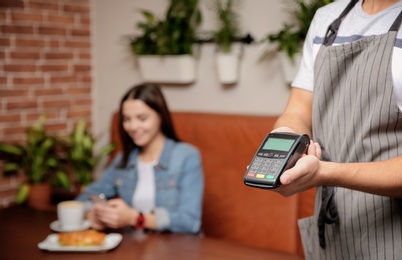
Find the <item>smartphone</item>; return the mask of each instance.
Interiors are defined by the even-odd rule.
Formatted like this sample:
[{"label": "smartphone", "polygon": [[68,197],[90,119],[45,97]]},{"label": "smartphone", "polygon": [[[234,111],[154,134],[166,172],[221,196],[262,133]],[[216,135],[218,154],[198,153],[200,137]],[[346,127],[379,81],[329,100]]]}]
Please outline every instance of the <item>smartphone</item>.
[{"label": "smartphone", "polygon": [[306,153],[310,140],[309,136],[305,134],[297,134],[282,132],[273,132],[275,133],[270,133],[266,136],[253,158],[244,176],[244,184],[248,186],[266,189],[275,189],[281,185],[279,178],[284,171],[294,166],[299,158],[305,153]]},{"label": "smartphone", "polygon": [[89,195],[89,199],[94,203],[98,203],[107,204],[107,200],[104,194],[102,193],[98,194],[91,194]]}]

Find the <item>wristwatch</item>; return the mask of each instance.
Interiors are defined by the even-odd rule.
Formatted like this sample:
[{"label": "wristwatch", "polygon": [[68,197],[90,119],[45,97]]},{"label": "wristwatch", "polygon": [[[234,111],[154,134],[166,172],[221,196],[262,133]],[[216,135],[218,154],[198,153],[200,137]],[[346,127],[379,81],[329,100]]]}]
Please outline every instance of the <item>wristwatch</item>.
[{"label": "wristwatch", "polygon": [[145,228],[144,223],[145,225],[145,218],[142,212],[139,212],[139,214],[134,225],[134,228],[137,229],[143,229]]}]

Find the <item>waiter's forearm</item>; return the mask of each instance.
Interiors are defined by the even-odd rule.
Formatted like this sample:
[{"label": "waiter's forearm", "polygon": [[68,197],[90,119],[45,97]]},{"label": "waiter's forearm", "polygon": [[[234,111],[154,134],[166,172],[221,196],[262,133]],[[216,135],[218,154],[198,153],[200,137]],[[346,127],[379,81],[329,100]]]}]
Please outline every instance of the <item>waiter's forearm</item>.
[{"label": "waiter's forearm", "polygon": [[292,88],[289,99],[288,103],[283,114],[279,117],[274,126],[277,131],[286,131],[286,127],[290,128],[297,133],[308,134],[311,138],[312,136],[312,92],[297,88]]},{"label": "waiter's forearm", "polygon": [[402,163],[402,156],[401,156],[388,160],[376,162],[356,163],[344,163],[322,162],[319,172],[320,178],[323,182],[322,185],[343,187],[346,188],[383,196],[396,197],[402,198],[402,175],[400,170]]},{"label": "waiter's forearm", "polygon": [[274,126],[274,130],[276,131],[283,132],[288,132],[289,130],[288,131],[289,128],[295,132],[297,133],[304,134],[308,134],[312,138],[311,127],[302,120],[297,114],[285,113],[280,117],[279,117]]}]

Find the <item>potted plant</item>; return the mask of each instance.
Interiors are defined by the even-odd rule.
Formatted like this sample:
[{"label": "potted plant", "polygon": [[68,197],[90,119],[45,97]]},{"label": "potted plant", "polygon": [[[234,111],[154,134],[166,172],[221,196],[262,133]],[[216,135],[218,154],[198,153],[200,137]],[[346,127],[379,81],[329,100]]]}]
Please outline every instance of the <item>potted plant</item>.
[{"label": "potted plant", "polygon": [[195,60],[193,53],[193,47],[195,40],[196,31],[201,22],[201,13],[198,7],[198,0],[171,0],[170,5],[163,19],[159,19],[155,14],[150,11],[145,10],[141,11],[146,21],[137,23],[137,27],[142,33],[134,37],[130,37],[130,43],[132,51],[137,59],[141,74],[144,82],[163,83],[172,83],[187,84],[195,81],[195,73],[196,69]]},{"label": "potted plant", "polygon": [[21,172],[26,176],[26,182],[21,185],[18,191],[16,199],[17,204],[21,204],[28,199],[28,205],[33,208],[42,209],[48,209],[50,205],[51,187],[50,182],[57,183],[65,187],[69,186],[68,176],[59,168],[59,160],[57,156],[57,142],[56,138],[48,135],[45,129],[44,124],[46,120],[44,116],[40,116],[36,123],[26,131],[26,144],[12,144],[0,143],[0,150],[1,158],[5,161],[4,172],[10,174],[17,174]]},{"label": "potted plant", "polygon": [[291,0],[292,5],[289,9],[293,19],[293,21],[289,23],[285,23],[280,31],[272,34],[267,35],[264,41],[268,42],[268,48],[263,53],[260,58],[260,60],[264,59],[275,54],[279,55],[286,82],[291,82],[297,72],[301,59],[301,53],[304,41],[311,23],[316,11],[321,7],[334,1],[335,0],[312,0],[308,1],[304,0]]},{"label": "potted plant", "polygon": [[68,148],[68,157],[67,162],[73,174],[75,183],[80,186],[80,188],[84,187],[93,181],[94,172],[95,168],[101,160],[105,156],[111,153],[115,148],[115,144],[108,144],[104,146],[100,149],[98,153],[95,152],[95,147],[97,139],[92,136],[88,130],[86,121],[82,118],[75,127],[73,131],[66,141],[66,144]]},{"label": "potted plant", "polygon": [[213,37],[214,42],[217,44],[218,48],[216,60],[218,75],[221,83],[226,84],[235,84],[238,80],[240,57],[240,51],[235,51],[232,44],[238,39],[240,34],[239,23],[239,16],[235,10],[236,4],[239,3],[235,0],[216,0],[213,2],[213,6],[218,22],[218,29],[214,32]]}]

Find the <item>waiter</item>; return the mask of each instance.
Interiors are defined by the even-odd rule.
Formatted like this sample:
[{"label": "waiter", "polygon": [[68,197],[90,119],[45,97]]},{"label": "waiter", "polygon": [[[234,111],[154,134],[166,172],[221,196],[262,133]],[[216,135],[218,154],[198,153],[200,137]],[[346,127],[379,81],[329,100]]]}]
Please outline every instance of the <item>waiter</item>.
[{"label": "waiter", "polygon": [[282,185],[276,190],[285,197],[317,186],[317,190],[314,216],[298,221],[306,259],[402,259],[402,91],[402,33],[400,29],[402,20],[402,0],[338,0],[318,10],[312,22],[303,50],[303,59],[298,74],[292,84],[292,90],[285,110],[276,123],[274,131],[284,131],[309,134],[313,140],[308,149],[308,155],[301,158],[293,168],[285,172],[280,178]]}]

